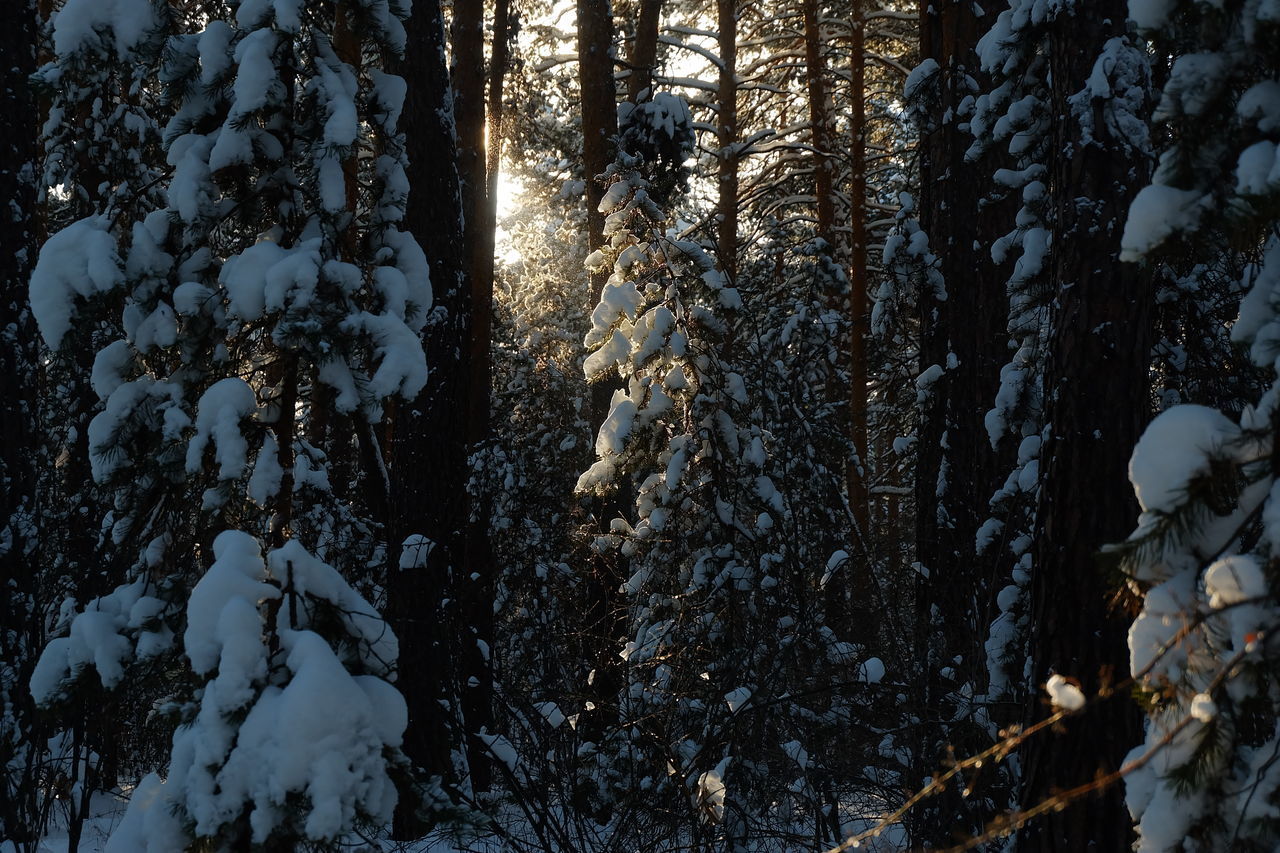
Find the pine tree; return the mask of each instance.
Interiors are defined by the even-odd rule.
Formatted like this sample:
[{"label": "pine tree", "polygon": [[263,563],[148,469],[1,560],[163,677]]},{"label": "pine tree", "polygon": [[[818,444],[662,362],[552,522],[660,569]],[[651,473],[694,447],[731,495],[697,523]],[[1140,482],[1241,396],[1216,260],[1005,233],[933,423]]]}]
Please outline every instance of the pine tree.
[{"label": "pine tree", "polygon": [[[622,111],[618,154],[602,204],[608,245],[586,261],[611,270],[592,318],[584,371],[593,382],[614,371],[624,381],[596,438],[597,462],[578,480],[578,491],[604,492],[624,486],[635,497],[594,543],[595,549],[621,551],[631,572],[618,591],[625,613],[624,676],[616,725],[593,748],[605,792],[634,807],[681,815],[670,830],[740,850],[753,837],[795,831],[795,814],[823,802],[824,730],[848,723],[849,704],[828,691],[837,671],[855,675],[866,651],[840,639],[823,621],[823,589],[839,566],[812,565],[810,552],[790,545],[786,531],[808,528],[804,504],[791,505],[774,480],[785,472],[770,450],[782,440],[759,423],[773,376],[746,376],[754,351],[746,339],[741,296],[703,247],[668,231],[666,210],[684,181],[683,164],[691,151],[692,125],[685,102],[665,92]],[[878,661],[862,669],[863,680],[879,680]]]},{"label": "pine tree", "polygon": [[[427,378],[419,335],[432,301],[426,259],[413,238],[399,229],[408,190],[398,123],[405,83],[382,68],[404,48],[403,7],[340,3],[320,11],[290,3],[244,2],[230,16],[202,19],[198,30],[170,38],[155,86],[163,85],[173,107],[164,142],[170,166],[163,210],[82,218],[48,240],[32,280],[32,297],[46,342],[57,344],[83,281],[122,295],[124,338],[100,350],[91,377],[104,406],[88,430],[94,478],[113,492],[113,513],[104,521],[123,557],[117,589],[90,602],[46,649],[31,683],[38,702],[55,705],[96,672],[103,687],[141,686],[150,671],[190,664],[160,708],[176,726],[167,774],[144,779],[111,843],[116,850],[177,850],[206,839],[218,844],[344,844],[359,823],[380,825],[391,817],[407,710],[395,687],[397,640],[367,598],[377,594],[378,521],[370,515],[388,488],[373,436],[387,398],[415,396]],[[347,457],[364,463],[341,482],[330,477]]]},{"label": "pine tree", "polygon": [[1274,630],[1278,617],[1272,585],[1276,544],[1274,476],[1276,469],[1275,305],[1280,269],[1280,187],[1274,178],[1280,130],[1280,32],[1275,16],[1252,4],[1141,3],[1130,7],[1135,24],[1173,60],[1153,119],[1164,129],[1155,176],[1132,202],[1122,244],[1126,260],[1177,269],[1231,271],[1236,250],[1251,256],[1233,288],[1243,295],[1230,335],[1272,382],[1256,398],[1222,406],[1177,405],[1155,418],[1135,447],[1129,469],[1141,510],[1137,529],[1117,552],[1143,607],[1129,630],[1130,663],[1150,713],[1145,741],[1128,755],[1137,768],[1126,779],[1126,801],[1137,822],[1140,851],[1182,850],[1189,840],[1208,849],[1271,850],[1280,838],[1275,813],[1280,778],[1270,757],[1277,751]]},{"label": "pine tree", "polygon": [[[114,4],[67,2],[49,17],[38,55],[44,62],[31,80],[42,120],[43,157],[34,176],[44,238],[78,221],[85,223],[71,238],[118,220],[117,234],[164,203],[158,186],[160,122],[168,112],[160,103],[158,88],[144,84],[154,74],[171,20],[167,5],[145,1]],[[46,629],[66,631],[69,614],[117,584],[132,556],[119,550],[101,522],[111,510],[111,494],[93,481],[89,449],[91,425],[99,397],[92,378],[98,352],[122,336],[121,304],[108,251],[97,255],[108,264],[69,270],[55,287],[30,291],[31,314],[45,336],[38,411],[41,511],[39,600]],[[77,844],[92,793],[113,787],[129,755],[147,752],[151,738],[135,702],[89,691],[70,697],[56,733],[53,776],[63,776],[79,793],[69,800],[68,841]],[[111,238],[93,237],[100,251]]]}]

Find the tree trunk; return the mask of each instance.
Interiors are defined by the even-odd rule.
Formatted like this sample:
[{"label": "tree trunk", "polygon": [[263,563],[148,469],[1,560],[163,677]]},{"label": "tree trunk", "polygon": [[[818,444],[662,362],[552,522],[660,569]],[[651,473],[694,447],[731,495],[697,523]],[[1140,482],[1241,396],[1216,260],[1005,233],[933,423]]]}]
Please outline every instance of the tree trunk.
[{"label": "tree trunk", "polygon": [[[595,179],[604,172],[613,157],[612,140],[617,133],[616,93],[613,72],[613,22],[608,0],[577,0],[577,40],[583,143],[583,163],[586,184],[585,191],[588,227],[588,250],[593,251],[603,245],[603,228],[605,215],[598,210],[605,188]],[[589,301],[593,304],[606,275],[592,277],[593,292]]]},{"label": "tree trunk", "polygon": [[21,845],[35,840],[41,830],[38,821],[37,749],[42,742],[27,685],[44,638],[36,596],[40,513],[37,504],[38,425],[36,421],[39,353],[28,297],[28,283],[36,252],[36,192],[28,167],[35,165],[38,121],[27,78],[35,71],[37,24],[35,3],[12,0],[0,7],[0,54],[8,59],[0,93],[4,113],[9,117],[0,136],[0,197],[10,201],[0,222],[0,322],[0,524],[0,638],[0,768],[0,836]]},{"label": "tree trunk", "polygon": [[[1153,339],[1153,289],[1150,270],[1118,262],[1120,239],[1131,200],[1150,174],[1145,157],[1111,134],[1097,107],[1091,136],[1086,136],[1077,120],[1054,123],[1052,182],[1055,235],[1050,267],[1057,296],[1052,349],[1046,381],[1047,419],[1051,433],[1043,453],[1036,561],[1031,584],[1033,676],[1037,688],[1054,672],[1080,678],[1088,695],[1124,677],[1128,664],[1126,639],[1129,619],[1107,605],[1115,590],[1096,559],[1102,546],[1125,539],[1139,510],[1126,476],[1129,456],[1147,420],[1149,354]],[[1139,710],[1122,696],[1065,723],[1066,732],[1036,738],[1027,747],[1022,805],[1033,806],[1062,788],[1090,782],[1099,771],[1114,771],[1141,734]],[[1068,100],[1085,86],[1107,39],[1125,34],[1125,4],[1108,0],[1083,14],[1058,16],[1050,35],[1052,114],[1069,118],[1075,112]],[[1023,851],[1127,850],[1134,839],[1121,784],[1056,812],[1029,826],[1018,843]],[[1036,690],[1028,716],[1038,720],[1047,712]]]},{"label": "tree trunk", "polygon": [[[494,267],[493,221],[487,173],[484,38],[484,0],[458,0],[454,6],[451,29],[453,102],[458,144],[458,160],[462,205],[462,254],[467,266],[469,326],[464,387],[449,403],[465,405],[463,462],[487,433],[489,398],[489,351]],[[492,726],[492,674],[486,650],[492,647],[493,570],[487,548],[487,514],[477,511],[474,495],[468,494],[465,489],[453,499],[464,504],[462,522],[467,533],[462,544],[464,556],[453,578],[459,597],[459,614],[462,620],[459,685],[472,787],[476,792],[489,789],[492,774],[486,747],[474,735]]]},{"label": "tree trunk", "polygon": [[[400,404],[392,415],[389,475],[387,618],[400,641],[399,684],[410,711],[404,751],[419,769],[455,784],[450,752],[456,746],[458,715],[454,665],[466,641],[457,638],[455,614],[445,612],[445,602],[453,597],[453,580],[467,568],[461,563],[467,477],[465,424],[456,417],[457,406],[465,398],[471,307],[462,242],[461,196],[452,113],[452,95],[445,62],[444,24],[439,0],[419,0],[406,26],[409,47],[394,71],[410,81],[401,121],[409,157],[407,175],[411,189],[404,227],[416,236],[431,265],[434,306],[422,336],[430,371],[427,384],[415,401]],[[397,837],[412,838],[421,834],[415,811],[420,802],[402,794],[396,821]],[[415,568],[400,570],[402,544],[411,534],[423,535],[430,544]]]},{"label": "tree trunk", "polygon": [[[869,536],[868,478],[870,474],[867,414],[867,338],[869,331],[867,276],[866,142],[865,138],[866,110],[864,91],[865,65],[865,0],[854,0],[851,21],[850,68],[851,91],[850,138],[850,191],[849,213],[850,235],[848,275],[849,280],[850,344],[849,348],[850,390],[849,406],[851,442],[857,459],[847,466],[846,477],[847,494],[855,521],[863,538]],[[823,164],[829,176],[834,167],[834,159],[828,156]],[[825,238],[834,245],[834,232]]]},{"label": "tree trunk", "polygon": [[737,0],[717,0],[717,9],[721,64],[719,71],[718,116],[719,171],[718,178],[717,226],[717,248],[721,267],[732,283],[736,281],[737,271],[739,199],[738,173],[739,155],[735,147],[738,139],[737,114]]},{"label": "tree trunk", "polygon": [[[971,80],[984,81],[975,49],[979,38],[1004,6],[1003,0],[921,0],[921,58],[939,63],[938,98],[932,103],[920,141],[920,224],[927,234],[946,286],[945,298],[924,287],[919,297],[920,372],[936,365],[944,370],[925,398],[917,435],[916,552],[921,574],[917,589],[919,691],[920,712],[931,719],[952,719],[951,699],[960,687],[985,682],[985,638],[993,613],[998,566],[993,560],[979,561],[975,546],[976,531],[1012,457],[1006,447],[999,453],[992,450],[983,418],[995,399],[1001,366],[1007,361],[1007,272],[991,262],[989,245],[1007,229],[1009,201],[994,206],[985,200],[997,154],[967,164],[963,156],[972,138],[957,117],[962,101],[975,94]],[[926,803],[913,827],[921,841],[951,844],[956,827],[971,827],[983,817],[954,788]],[[943,765],[949,744],[962,753],[984,744],[987,736],[962,719],[938,732],[927,726],[918,745],[920,773],[927,776]]]},{"label": "tree trunk", "polygon": [[[579,82],[580,86],[589,252],[602,247],[605,215],[598,209],[605,189],[596,178],[604,172],[613,157],[613,138],[618,134],[616,96],[613,73],[613,20],[608,0],[577,0]],[[584,650],[593,671],[586,690],[595,709],[583,713],[579,728],[583,740],[600,743],[615,712],[622,681],[620,661],[617,654],[622,637],[621,608],[615,597],[625,575],[616,552],[607,554],[592,552],[585,594],[587,600],[584,629],[588,647]],[[622,386],[617,378],[593,383],[590,388],[590,417],[592,433],[596,433],[607,415],[614,390]],[[617,494],[609,498],[593,498],[588,505],[599,530],[607,531],[609,520],[619,514],[623,501]],[[608,276],[607,271],[590,275],[591,293],[587,303],[593,307]],[[584,786],[574,792],[579,807],[592,803],[595,793],[589,780],[584,780]]]},{"label": "tree trunk", "polygon": [[652,95],[652,83],[655,64],[662,5],[662,0],[641,0],[633,39],[630,43],[627,55],[629,74],[627,79],[628,99],[634,104]]}]

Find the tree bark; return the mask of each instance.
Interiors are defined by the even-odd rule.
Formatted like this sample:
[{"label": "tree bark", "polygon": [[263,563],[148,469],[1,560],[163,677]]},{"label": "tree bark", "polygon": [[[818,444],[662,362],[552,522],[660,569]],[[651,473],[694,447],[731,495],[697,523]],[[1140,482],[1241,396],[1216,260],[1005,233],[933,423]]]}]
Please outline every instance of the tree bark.
[{"label": "tree bark", "polygon": [[[963,156],[972,138],[957,117],[961,103],[986,79],[975,52],[977,41],[1004,6],[1002,0],[922,0],[920,7],[921,58],[939,63],[938,97],[933,101],[920,139],[920,225],[927,234],[947,290],[942,298],[926,286],[919,295],[920,371],[936,365],[945,370],[926,396],[917,433],[916,552],[920,575],[917,588],[917,658],[922,669],[916,701],[930,719],[952,719],[951,698],[961,686],[985,681],[985,638],[993,613],[999,563],[976,555],[975,534],[1012,458],[1008,448],[993,452],[983,420],[998,390],[1000,369],[1007,360],[1007,271],[992,263],[988,250],[1012,218],[1009,201],[995,205],[985,198],[998,154],[967,164]],[[949,845],[955,828],[971,827],[982,820],[973,803],[952,790],[926,804],[913,827],[920,841]],[[944,764],[947,745],[962,753],[985,743],[985,736],[964,719],[939,732],[927,726],[918,745],[920,773],[927,776]]]},{"label": "tree bark", "polygon": [[15,0],[0,6],[0,54],[7,58],[0,98],[7,119],[0,137],[0,197],[10,201],[0,220],[0,322],[0,524],[0,646],[0,768],[0,836],[21,845],[34,842],[41,828],[38,824],[37,750],[44,739],[38,732],[32,699],[26,687],[44,639],[37,599],[37,568],[40,563],[37,494],[38,426],[37,422],[38,346],[28,296],[28,282],[36,254],[36,192],[30,169],[37,160],[38,117],[27,80],[35,70],[37,23],[35,3]]},{"label": "tree bark", "polygon": [[[608,0],[577,0],[579,82],[580,86],[589,252],[602,247],[605,216],[598,208],[605,189],[596,177],[604,173],[613,156],[613,139],[618,134],[616,96],[613,72],[613,19]],[[586,689],[595,709],[583,713],[579,727],[583,740],[601,743],[615,709],[622,684],[620,661],[617,654],[622,635],[617,590],[625,576],[617,554],[592,553],[585,594],[584,632],[587,637],[586,655],[593,670]],[[592,433],[596,434],[607,415],[614,390],[622,386],[617,378],[596,382],[590,386],[590,417]],[[588,504],[598,530],[605,531],[611,518],[619,514],[623,502],[617,494],[610,498],[594,498]],[[594,306],[609,272],[591,274],[589,306]],[[580,807],[591,803],[595,792],[584,787],[574,793]]]},{"label": "tree bark", "polygon": [[[612,140],[618,133],[613,60],[613,20],[608,0],[577,0],[577,42],[583,142],[583,160],[588,229],[588,251],[594,251],[602,246],[605,215],[598,210],[605,188],[595,179],[604,172],[613,157]],[[607,275],[592,275],[592,305]]]},{"label": "tree bark", "polygon": [[[465,405],[463,462],[487,433],[489,400],[489,354],[494,267],[493,216],[487,175],[484,34],[484,0],[456,0],[451,23],[453,104],[458,144],[458,161],[462,207],[462,249],[469,286],[469,324],[464,385],[452,403]],[[474,735],[492,726],[492,674],[486,650],[492,647],[492,604],[493,572],[487,546],[487,517],[476,505],[475,495],[468,493],[465,489],[454,498],[464,505],[462,521],[465,527],[464,558],[454,576],[462,625],[459,686],[472,788],[478,792],[489,788],[492,774],[487,749]]]},{"label": "tree bark", "polygon": [[[1038,689],[1052,672],[1077,677],[1090,695],[1124,677],[1128,665],[1126,636],[1130,620],[1107,604],[1115,590],[1096,559],[1102,546],[1125,539],[1139,510],[1127,478],[1128,458],[1148,419],[1148,373],[1153,336],[1153,287],[1150,270],[1119,262],[1120,239],[1131,200],[1150,174],[1145,156],[1111,133],[1098,107],[1090,136],[1073,119],[1054,123],[1052,181],[1055,234],[1050,266],[1057,296],[1051,356],[1046,381],[1047,419],[1051,433],[1043,451],[1036,561],[1031,583],[1033,675]],[[1029,807],[1051,796],[1054,789],[1090,782],[1097,773],[1117,770],[1130,747],[1142,740],[1139,709],[1121,697],[1065,723],[1065,732],[1035,739],[1027,747],[1022,804]],[[1107,40],[1125,34],[1125,4],[1119,0],[1089,6],[1087,14],[1065,14],[1055,19],[1050,36],[1052,115],[1073,117],[1071,97],[1084,87]],[[1020,851],[1128,850],[1134,838],[1122,787],[1118,785],[1031,824],[1019,840]],[[1047,712],[1036,690],[1027,716],[1037,720]]]},{"label": "tree bark", "polygon": [[[409,48],[394,70],[409,82],[401,123],[407,140],[409,194],[404,227],[416,236],[431,265],[434,306],[422,337],[430,370],[427,384],[416,400],[397,406],[390,426],[387,592],[387,619],[400,640],[399,685],[408,705],[409,719],[404,748],[411,761],[425,773],[457,785],[449,752],[457,743],[458,708],[454,664],[465,642],[456,636],[456,615],[445,611],[445,602],[453,597],[454,579],[467,568],[461,563],[467,477],[465,425],[455,416],[458,403],[465,399],[471,307],[462,242],[461,195],[450,83],[445,63],[445,33],[440,0],[419,0],[406,24]],[[415,798],[401,795],[395,831],[403,839],[421,835]],[[402,544],[411,533],[424,536],[430,543],[425,559],[417,568],[399,569]]]},{"label": "tree bark", "polygon": [[662,0],[640,0],[639,13],[633,37],[627,53],[627,63],[629,67],[629,74],[627,79],[628,99],[634,104],[652,95],[653,74],[656,62],[658,37],[662,6]]},{"label": "tree bark", "polygon": [[738,139],[737,99],[738,95],[737,70],[737,0],[717,0],[717,13],[721,63],[719,71],[718,116],[717,134],[720,148],[719,157],[717,219],[717,249],[721,266],[731,282],[736,281],[737,273],[739,198],[738,174],[739,156],[735,146]]},{"label": "tree bark", "polygon": [[[850,77],[851,82],[849,223],[850,227],[849,263],[848,267],[850,328],[850,439],[858,459],[846,469],[846,488],[854,519],[863,537],[869,536],[870,519],[867,484],[870,473],[867,384],[868,380],[867,343],[869,328],[867,273],[866,107],[864,91],[865,73],[865,0],[854,0],[851,12]],[[833,159],[828,157],[824,165],[829,174],[834,168]],[[835,244],[834,233],[828,242]]]}]

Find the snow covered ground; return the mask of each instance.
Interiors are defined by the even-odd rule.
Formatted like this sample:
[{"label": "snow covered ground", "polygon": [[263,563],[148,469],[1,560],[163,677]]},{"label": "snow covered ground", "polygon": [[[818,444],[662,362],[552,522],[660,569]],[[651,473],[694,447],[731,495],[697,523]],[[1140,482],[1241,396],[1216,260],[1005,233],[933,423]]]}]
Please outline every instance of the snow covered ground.
[{"label": "snow covered ground", "polygon": [[[88,817],[85,822],[78,849],[82,853],[101,853],[111,833],[122,818],[127,802],[124,796],[98,794],[92,798]],[[55,812],[53,825],[38,849],[39,853],[68,853],[69,841],[66,825],[66,812]],[[0,853],[9,853],[10,847],[0,847]]]},{"label": "snow covered ground", "polygon": [[[127,791],[116,794],[98,794],[93,797],[76,853],[104,853],[108,839],[123,817],[127,804]],[[383,840],[379,848],[386,853],[502,853],[512,849],[500,839],[492,836],[462,840],[436,836],[409,843]],[[50,831],[37,848],[37,853],[69,853],[70,847],[66,824],[66,811],[55,812]],[[881,836],[861,843],[860,849],[880,853],[905,849],[905,838],[900,824],[885,829]],[[874,821],[860,820],[846,827],[846,831],[859,832],[870,828]],[[7,842],[0,845],[0,853],[14,853],[14,848]]]}]

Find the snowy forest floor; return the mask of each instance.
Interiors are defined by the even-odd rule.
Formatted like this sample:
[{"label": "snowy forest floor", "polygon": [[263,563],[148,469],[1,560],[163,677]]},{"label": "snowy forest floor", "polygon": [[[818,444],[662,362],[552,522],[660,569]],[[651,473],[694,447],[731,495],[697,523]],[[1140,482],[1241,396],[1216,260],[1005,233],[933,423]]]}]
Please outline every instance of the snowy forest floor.
[{"label": "snowy forest floor", "polygon": [[[111,793],[98,793],[93,796],[76,853],[104,853],[109,838],[123,817],[128,804],[128,790]],[[414,842],[399,842],[385,839],[380,842],[380,849],[386,853],[499,853],[513,849],[508,841],[495,835],[489,834],[467,839],[431,835]],[[37,849],[38,853],[69,853],[71,848],[67,829],[68,815],[64,809],[53,814],[49,831]],[[906,849],[907,841],[903,826],[896,824],[884,828],[881,835],[860,845],[860,849],[875,853],[885,853]],[[534,831],[521,832],[520,825],[507,825],[507,832],[516,838],[527,837],[528,849],[538,850]],[[871,815],[846,825],[846,831],[855,834],[871,828],[878,821]],[[777,838],[759,845],[760,850],[777,850]],[[8,845],[0,845],[0,853],[9,853]],[[517,817],[513,824],[518,824],[524,817]],[[602,835],[608,835],[608,830],[602,827]]]}]

